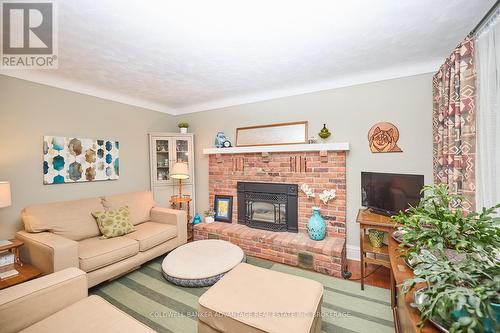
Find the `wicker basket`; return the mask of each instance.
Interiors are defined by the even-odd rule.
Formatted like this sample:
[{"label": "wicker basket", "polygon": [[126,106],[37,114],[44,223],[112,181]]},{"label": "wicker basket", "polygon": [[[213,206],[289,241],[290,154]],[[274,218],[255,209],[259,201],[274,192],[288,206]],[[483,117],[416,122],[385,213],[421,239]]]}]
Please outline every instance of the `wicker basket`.
[{"label": "wicker basket", "polygon": [[373,229],[370,229],[368,232],[368,236],[370,243],[373,247],[378,248],[382,247],[384,238],[385,232]]}]

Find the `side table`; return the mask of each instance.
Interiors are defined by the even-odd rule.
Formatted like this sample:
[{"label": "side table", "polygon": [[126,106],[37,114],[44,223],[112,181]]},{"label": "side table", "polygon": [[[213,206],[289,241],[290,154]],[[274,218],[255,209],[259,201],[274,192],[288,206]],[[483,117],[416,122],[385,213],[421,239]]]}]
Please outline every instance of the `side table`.
[{"label": "side table", "polygon": [[31,265],[21,262],[19,255],[19,251],[20,247],[24,244],[22,241],[15,239],[11,239],[12,244],[6,245],[0,247],[0,253],[7,251],[14,253],[15,257],[15,262],[14,267],[19,273],[18,275],[3,279],[0,280],[0,290],[35,278],[41,275],[41,271],[35,267]]},{"label": "side table", "polygon": [[182,210],[186,210],[187,212],[187,240],[188,242],[193,240],[194,233],[193,232],[193,225],[191,222],[192,217],[190,214],[190,204],[192,200],[192,198],[186,196],[180,197],[175,195],[170,197],[171,208],[176,209]]}]

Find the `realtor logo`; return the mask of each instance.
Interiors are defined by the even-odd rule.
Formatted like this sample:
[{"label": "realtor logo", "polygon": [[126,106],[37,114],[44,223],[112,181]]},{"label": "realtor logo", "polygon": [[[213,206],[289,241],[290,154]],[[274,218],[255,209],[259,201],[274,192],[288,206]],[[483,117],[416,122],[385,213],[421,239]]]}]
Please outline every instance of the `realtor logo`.
[{"label": "realtor logo", "polygon": [[1,1],[1,8],[2,50],[0,67],[3,69],[8,68],[46,68],[57,68],[57,55],[55,15],[55,5],[53,1],[34,2],[24,1],[20,2],[8,1]]}]

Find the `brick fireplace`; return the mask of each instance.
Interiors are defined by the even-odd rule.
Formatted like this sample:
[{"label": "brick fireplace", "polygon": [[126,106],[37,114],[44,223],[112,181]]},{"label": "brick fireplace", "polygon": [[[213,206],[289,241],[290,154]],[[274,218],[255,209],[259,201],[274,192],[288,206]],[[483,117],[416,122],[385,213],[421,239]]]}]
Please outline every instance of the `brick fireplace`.
[{"label": "brick fireplace", "polygon": [[[238,147],[225,150],[217,150],[225,153],[218,154],[210,150],[206,152],[209,156],[209,200],[212,205],[216,194],[234,196],[232,223],[216,222],[212,224],[203,223],[196,226],[194,232],[195,240],[211,238],[224,239],[239,245],[247,255],[258,257],[286,264],[312,269],[325,274],[340,276],[342,267],[345,263],[346,201],[346,150],[287,151],[267,152],[238,152]],[[296,197],[296,232],[261,230],[244,223],[238,223],[238,214],[242,215],[240,211],[246,206],[238,200],[238,183],[240,183],[240,200],[241,198],[241,187],[243,183],[285,184],[299,186],[305,182],[318,194],[325,189],[336,189],[336,198],[325,205],[321,205],[321,213],[327,224],[327,237],[322,241],[311,241],[307,234],[306,225],[311,215],[314,202],[310,200],[299,190]],[[309,148],[317,145],[303,145]]]}]

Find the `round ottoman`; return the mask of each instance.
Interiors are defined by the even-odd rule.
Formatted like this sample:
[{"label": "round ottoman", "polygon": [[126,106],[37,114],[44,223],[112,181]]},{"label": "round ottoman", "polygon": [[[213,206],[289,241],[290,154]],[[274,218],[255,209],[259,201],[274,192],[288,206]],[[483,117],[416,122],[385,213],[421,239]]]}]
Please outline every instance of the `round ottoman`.
[{"label": "round ottoman", "polygon": [[210,286],[214,284],[227,272],[246,259],[241,248],[227,241],[213,240],[201,240],[185,244],[177,248],[168,254],[163,261],[162,266],[162,271],[165,278],[169,281],[177,285],[188,287],[199,287]]}]

